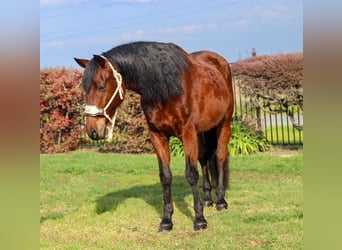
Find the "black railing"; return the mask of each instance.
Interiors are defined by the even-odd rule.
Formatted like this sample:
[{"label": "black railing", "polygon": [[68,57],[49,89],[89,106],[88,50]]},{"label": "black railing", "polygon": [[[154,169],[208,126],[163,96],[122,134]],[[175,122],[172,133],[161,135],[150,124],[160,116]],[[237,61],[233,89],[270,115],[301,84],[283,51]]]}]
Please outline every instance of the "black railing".
[{"label": "black railing", "polygon": [[[254,120],[255,126],[257,130],[262,132],[263,136],[272,144],[283,145],[303,145],[303,112],[298,106],[286,108],[283,108],[281,112],[279,111],[275,112],[253,107],[249,104],[248,99],[242,95],[234,85],[235,109],[233,118],[233,122],[237,122],[250,120]],[[287,114],[291,114],[290,116]]]}]

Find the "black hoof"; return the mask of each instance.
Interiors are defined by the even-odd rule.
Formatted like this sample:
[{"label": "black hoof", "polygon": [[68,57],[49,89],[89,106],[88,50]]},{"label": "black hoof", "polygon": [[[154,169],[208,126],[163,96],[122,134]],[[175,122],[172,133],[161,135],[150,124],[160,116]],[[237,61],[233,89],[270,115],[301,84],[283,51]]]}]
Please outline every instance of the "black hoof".
[{"label": "black hoof", "polygon": [[220,201],[216,203],[216,207],[218,211],[220,211],[224,209],[227,209],[228,207],[228,203],[223,199],[221,200]]},{"label": "black hoof", "polygon": [[173,225],[171,221],[166,219],[163,219],[161,223],[160,224],[158,231],[158,232],[162,232],[171,231],[173,227]]},{"label": "black hoof", "polygon": [[203,204],[207,207],[212,207],[214,203],[213,202],[211,199],[206,199],[208,200],[204,199],[203,202]]},{"label": "black hoof", "polygon": [[207,228],[207,221],[203,218],[205,217],[202,217],[198,219],[194,222],[194,230],[197,231],[203,230]]}]

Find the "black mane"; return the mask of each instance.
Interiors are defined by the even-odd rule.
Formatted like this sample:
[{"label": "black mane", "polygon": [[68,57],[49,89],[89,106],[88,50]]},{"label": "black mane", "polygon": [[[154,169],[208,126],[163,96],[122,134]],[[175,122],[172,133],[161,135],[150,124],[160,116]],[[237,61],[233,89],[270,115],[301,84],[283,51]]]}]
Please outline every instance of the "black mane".
[{"label": "black mane", "polygon": [[[178,96],[183,93],[182,82],[182,73],[187,69],[189,62],[186,55],[186,52],[176,45],[171,43],[143,42],[136,42],[128,44],[121,45],[103,53],[119,71],[122,75],[124,82],[136,85],[134,90],[140,94],[144,100],[153,101],[165,101],[172,97]],[[84,73],[83,86],[88,92],[92,81],[92,75],[97,71],[97,65],[93,59],[89,63]]]}]

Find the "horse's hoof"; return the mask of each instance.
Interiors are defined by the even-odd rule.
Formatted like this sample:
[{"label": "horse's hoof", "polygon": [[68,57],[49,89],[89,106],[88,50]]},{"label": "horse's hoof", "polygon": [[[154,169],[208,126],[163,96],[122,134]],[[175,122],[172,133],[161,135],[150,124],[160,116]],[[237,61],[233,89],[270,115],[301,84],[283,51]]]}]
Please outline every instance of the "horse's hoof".
[{"label": "horse's hoof", "polygon": [[224,209],[228,209],[228,203],[223,199],[221,200],[220,201],[216,203],[216,208],[218,211],[222,211]]},{"label": "horse's hoof", "polygon": [[203,204],[207,207],[212,207],[214,203],[212,203],[214,202],[210,199],[206,200],[203,200]]},{"label": "horse's hoof", "polygon": [[162,232],[171,231],[173,227],[173,225],[171,221],[166,219],[163,219],[161,223],[160,224],[158,231],[158,232]]},{"label": "horse's hoof", "polygon": [[194,222],[194,230],[197,231],[203,230],[207,228],[207,221],[203,218],[205,217],[202,217],[198,219]]}]

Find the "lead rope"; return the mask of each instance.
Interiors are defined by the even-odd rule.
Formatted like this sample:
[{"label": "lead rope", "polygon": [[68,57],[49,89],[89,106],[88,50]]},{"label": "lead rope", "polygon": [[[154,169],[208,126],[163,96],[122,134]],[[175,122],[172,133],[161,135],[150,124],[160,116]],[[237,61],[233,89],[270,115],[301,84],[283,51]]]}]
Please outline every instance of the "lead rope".
[{"label": "lead rope", "polygon": [[111,141],[113,137],[113,132],[115,124],[116,117],[118,109],[115,109],[115,112],[113,116],[111,121],[111,125],[109,129],[108,128],[107,126],[108,132],[108,141]]},{"label": "lead rope", "polygon": [[115,69],[109,60],[105,56],[101,55],[100,55],[102,58],[108,62],[112,70],[112,71],[117,83],[117,87],[108,103],[107,104],[104,108],[103,111],[105,117],[110,121],[111,125],[112,126],[107,126],[108,132],[108,141],[111,141],[113,136],[113,132],[115,124],[118,108],[116,108],[114,114],[112,118],[108,115],[106,111],[110,106],[118,92],[119,93],[120,99],[123,100],[124,96],[124,92],[122,88],[122,77],[120,73]]}]

